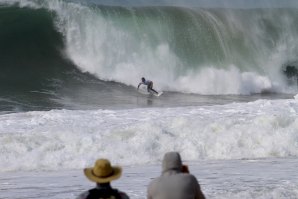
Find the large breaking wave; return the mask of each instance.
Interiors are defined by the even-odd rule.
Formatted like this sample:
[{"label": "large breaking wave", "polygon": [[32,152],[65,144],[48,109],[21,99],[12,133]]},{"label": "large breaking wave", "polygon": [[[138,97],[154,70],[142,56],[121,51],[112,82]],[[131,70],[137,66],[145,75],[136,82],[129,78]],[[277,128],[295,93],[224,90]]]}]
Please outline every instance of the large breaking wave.
[{"label": "large breaking wave", "polygon": [[[24,82],[32,76],[28,82],[34,85],[41,85],[32,82],[41,79],[55,78],[64,79],[56,74],[64,74],[65,67],[77,67],[83,72],[88,72],[105,81],[112,81],[135,86],[142,75],[153,80],[158,87],[163,90],[203,94],[246,94],[268,92],[290,92],[296,89],[296,85],[290,87],[282,71],[283,66],[296,62],[298,49],[298,28],[295,22],[298,18],[297,9],[274,8],[260,9],[208,9],[161,6],[151,6],[136,7],[93,5],[73,3],[56,0],[52,1],[14,1],[1,0],[3,5],[0,9],[1,15],[5,17],[1,24],[1,39],[6,45],[0,47],[1,53],[7,60],[1,64],[1,68],[10,67],[15,69],[5,72],[1,79],[4,82],[15,79]],[[24,18],[17,23],[5,23],[10,15]],[[15,70],[21,71],[21,77],[16,74]],[[23,70],[24,66],[30,65],[29,69]]]}]

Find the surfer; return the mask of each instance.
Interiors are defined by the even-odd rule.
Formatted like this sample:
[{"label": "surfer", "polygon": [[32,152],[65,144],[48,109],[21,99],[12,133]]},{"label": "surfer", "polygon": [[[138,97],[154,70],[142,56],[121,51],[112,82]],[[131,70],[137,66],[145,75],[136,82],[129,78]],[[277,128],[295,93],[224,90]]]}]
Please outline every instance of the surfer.
[{"label": "surfer", "polygon": [[159,93],[157,91],[153,89],[153,82],[151,80],[147,80],[143,77],[142,76],[141,81],[138,85],[138,90],[139,88],[139,86],[142,84],[147,85],[147,91],[150,92],[150,90],[156,93],[157,94]]}]

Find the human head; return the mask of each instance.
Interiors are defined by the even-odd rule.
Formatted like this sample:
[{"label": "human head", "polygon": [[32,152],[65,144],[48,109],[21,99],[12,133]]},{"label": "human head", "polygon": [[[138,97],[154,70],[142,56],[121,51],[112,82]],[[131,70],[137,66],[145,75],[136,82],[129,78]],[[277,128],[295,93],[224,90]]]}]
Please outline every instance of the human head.
[{"label": "human head", "polygon": [[141,78],[142,82],[145,82],[145,78],[143,77]]},{"label": "human head", "polygon": [[99,184],[108,183],[121,177],[122,171],[121,167],[117,166],[111,166],[111,164],[109,160],[105,159],[98,159],[95,163],[94,167],[84,169],[85,176],[90,180]]},{"label": "human head", "polygon": [[163,172],[165,171],[172,170],[177,170],[181,171],[182,169],[182,163],[180,155],[178,152],[167,152],[164,156],[162,164]]}]

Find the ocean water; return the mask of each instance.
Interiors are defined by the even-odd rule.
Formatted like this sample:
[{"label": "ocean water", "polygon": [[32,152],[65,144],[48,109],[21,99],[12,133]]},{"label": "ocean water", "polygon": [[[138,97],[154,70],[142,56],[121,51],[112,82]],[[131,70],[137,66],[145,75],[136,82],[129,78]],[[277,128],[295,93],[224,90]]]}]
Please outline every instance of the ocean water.
[{"label": "ocean water", "polygon": [[[221,199],[232,198],[286,198],[293,199],[297,198],[297,159],[260,159],[256,160],[233,160],[186,162],[189,166],[191,171],[198,179],[206,198],[217,198]],[[1,198],[40,198],[67,199],[74,198],[84,191],[94,187],[94,184],[86,179],[82,170],[61,170],[63,171],[29,172],[20,172],[4,173],[0,179],[1,189],[0,194]],[[112,182],[112,185],[127,193],[132,198],[146,198],[147,186],[151,179],[160,175],[161,165],[154,165],[131,166],[125,166],[123,175],[120,180]]]},{"label": "ocean water", "polygon": [[[178,151],[198,179],[207,198],[229,198],[290,199],[298,198],[298,177],[295,171],[298,163],[298,97],[297,81],[298,62],[297,58],[298,48],[297,3],[292,1],[233,2],[223,1],[125,1],[0,0],[0,195],[0,199],[33,198],[75,198],[80,192],[92,188],[93,184],[83,176],[83,167],[92,166],[96,158],[106,158],[124,167],[123,177],[112,184],[129,194],[130,198],[146,198],[146,188],[151,179],[160,175],[162,157],[165,152]],[[143,76],[154,81],[154,88],[164,93],[159,97],[138,93],[136,87]]]}]

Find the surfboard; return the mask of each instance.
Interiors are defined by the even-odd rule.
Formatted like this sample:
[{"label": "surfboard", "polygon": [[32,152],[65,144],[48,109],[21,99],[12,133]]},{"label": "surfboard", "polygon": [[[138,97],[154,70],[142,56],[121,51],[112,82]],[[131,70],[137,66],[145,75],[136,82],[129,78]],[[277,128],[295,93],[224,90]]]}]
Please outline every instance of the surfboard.
[{"label": "surfboard", "polygon": [[152,91],[148,92],[153,95],[158,97],[164,93],[161,91],[158,92],[158,94]]}]

